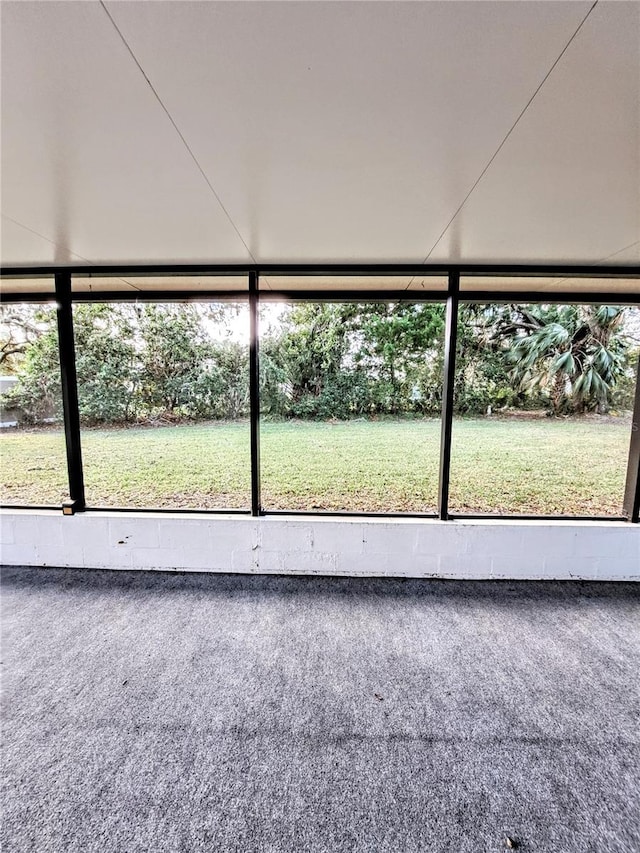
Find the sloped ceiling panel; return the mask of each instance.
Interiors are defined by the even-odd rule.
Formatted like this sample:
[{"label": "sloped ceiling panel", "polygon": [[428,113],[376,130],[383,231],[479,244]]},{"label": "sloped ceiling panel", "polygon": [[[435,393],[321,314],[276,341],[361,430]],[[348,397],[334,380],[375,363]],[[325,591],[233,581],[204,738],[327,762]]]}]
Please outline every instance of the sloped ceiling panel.
[{"label": "sloped ceiling panel", "polygon": [[525,260],[563,259],[570,263],[591,260],[625,263],[621,250],[640,238],[640,3],[599,3],[539,93],[458,216],[429,258],[433,261],[467,258],[488,262],[497,257],[509,261]]},{"label": "sloped ceiling panel", "polygon": [[[339,2],[147,2],[63,3],[55,2],[2,3],[2,259],[4,263],[169,262],[271,262],[442,261],[595,262],[614,254],[613,263],[625,263],[623,249],[638,239],[638,5],[600,1],[568,47],[591,2]],[[557,65],[514,128],[514,123],[557,59]],[[460,206],[494,154],[495,159],[464,205]]]},{"label": "sloped ceiling panel", "polygon": [[[246,260],[247,252],[99,3],[35,3],[2,3],[2,213],[33,230],[54,243],[57,263],[74,262],[78,255],[91,261],[190,259]],[[3,231],[3,260],[19,260],[11,234]],[[23,262],[50,261],[51,251],[34,248]]]}]

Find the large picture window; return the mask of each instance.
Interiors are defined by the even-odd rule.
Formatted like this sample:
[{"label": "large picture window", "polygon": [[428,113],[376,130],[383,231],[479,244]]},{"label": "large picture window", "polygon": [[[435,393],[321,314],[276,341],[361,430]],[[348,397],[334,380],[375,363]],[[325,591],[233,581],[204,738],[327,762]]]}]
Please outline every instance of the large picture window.
[{"label": "large picture window", "polygon": [[454,514],[507,514],[621,517],[640,339],[640,311],[612,304],[502,303],[462,303],[459,308],[449,509]]},{"label": "large picture window", "polygon": [[382,514],[429,517],[510,516],[637,520],[640,497],[640,386],[640,313],[637,268],[563,268],[552,276],[546,268],[445,270],[441,267],[273,267],[263,270],[196,266],[166,267],[5,270],[2,276],[0,372],[2,503],[8,506],[62,506],[69,512],[104,508],[201,512]]},{"label": "large picture window", "polygon": [[86,498],[88,506],[190,509],[247,509],[250,505],[248,342],[248,308],[246,302],[189,302],[87,302],[74,305],[74,326]]},{"label": "large picture window", "polygon": [[[8,505],[59,506],[68,496],[67,474],[55,303],[10,302],[0,306],[0,432],[1,502]],[[30,284],[40,291],[53,290],[53,281],[37,281]],[[29,287],[20,281],[22,291],[27,292]]]},{"label": "large picture window", "polygon": [[427,302],[304,302],[295,305],[269,304],[262,307],[260,352],[262,421],[261,426],[262,503],[265,509],[284,510],[437,513],[437,502],[443,350],[444,304]]}]

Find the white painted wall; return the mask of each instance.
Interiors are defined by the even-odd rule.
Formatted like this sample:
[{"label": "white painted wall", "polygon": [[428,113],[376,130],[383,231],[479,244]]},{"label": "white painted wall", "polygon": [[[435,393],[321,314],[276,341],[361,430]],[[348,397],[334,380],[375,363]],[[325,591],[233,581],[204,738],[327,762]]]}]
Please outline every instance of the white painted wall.
[{"label": "white painted wall", "polygon": [[456,578],[465,579],[567,579],[640,580],[640,527],[622,522],[515,521],[485,520],[440,522],[436,520],[251,517],[139,513],[94,512],[67,517],[55,511],[5,510],[0,512],[0,559],[8,565],[252,573]]}]

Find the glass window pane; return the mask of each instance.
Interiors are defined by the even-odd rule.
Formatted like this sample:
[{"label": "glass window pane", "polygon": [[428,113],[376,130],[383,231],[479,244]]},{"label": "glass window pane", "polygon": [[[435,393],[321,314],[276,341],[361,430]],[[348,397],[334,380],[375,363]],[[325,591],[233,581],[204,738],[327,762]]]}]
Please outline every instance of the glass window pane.
[{"label": "glass window pane", "polygon": [[14,304],[0,305],[0,383],[1,419],[0,442],[1,464],[1,502],[14,505],[44,505],[59,506],[68,496],[67,469],[60,383],[60,372],[55,305],[46,304]]},{"label": "glass window pane", "polygon": [[509,304],[461,304],[459,315],[451,469],[450,508],[453,513],[620,516],[629,448],[635,377],[640,341],[640,312],[635,308],[605,305]]},{"label": "glass window pane", "polygon": [[444,306],[440,303],[304,303],[293,305],[261,305],[260,329],[261,405],[261,482],[263,507],[283,510],[436,513],[437,497],[443,350]]},{"label": "glass window pane", "polygon": [[79,400],[87,505],[96,506],[191,508],[249,508],[250,500],[249,388],[248,383],[248,305],[244,303],[190,303],[87,303],[74,305]]}]

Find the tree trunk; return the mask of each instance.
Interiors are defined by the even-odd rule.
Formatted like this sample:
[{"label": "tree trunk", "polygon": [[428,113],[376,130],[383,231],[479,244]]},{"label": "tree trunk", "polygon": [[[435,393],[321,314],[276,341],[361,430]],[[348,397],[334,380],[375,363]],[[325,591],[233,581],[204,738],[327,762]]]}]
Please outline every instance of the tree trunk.
[{"label": "tree trunk", "polygon": [[560,413],[562,400],[564,394],[565,378],[561,373],[557,373],[553,382],[550,398],[551,399],[552,413],[554,417],[558,417]]}]

